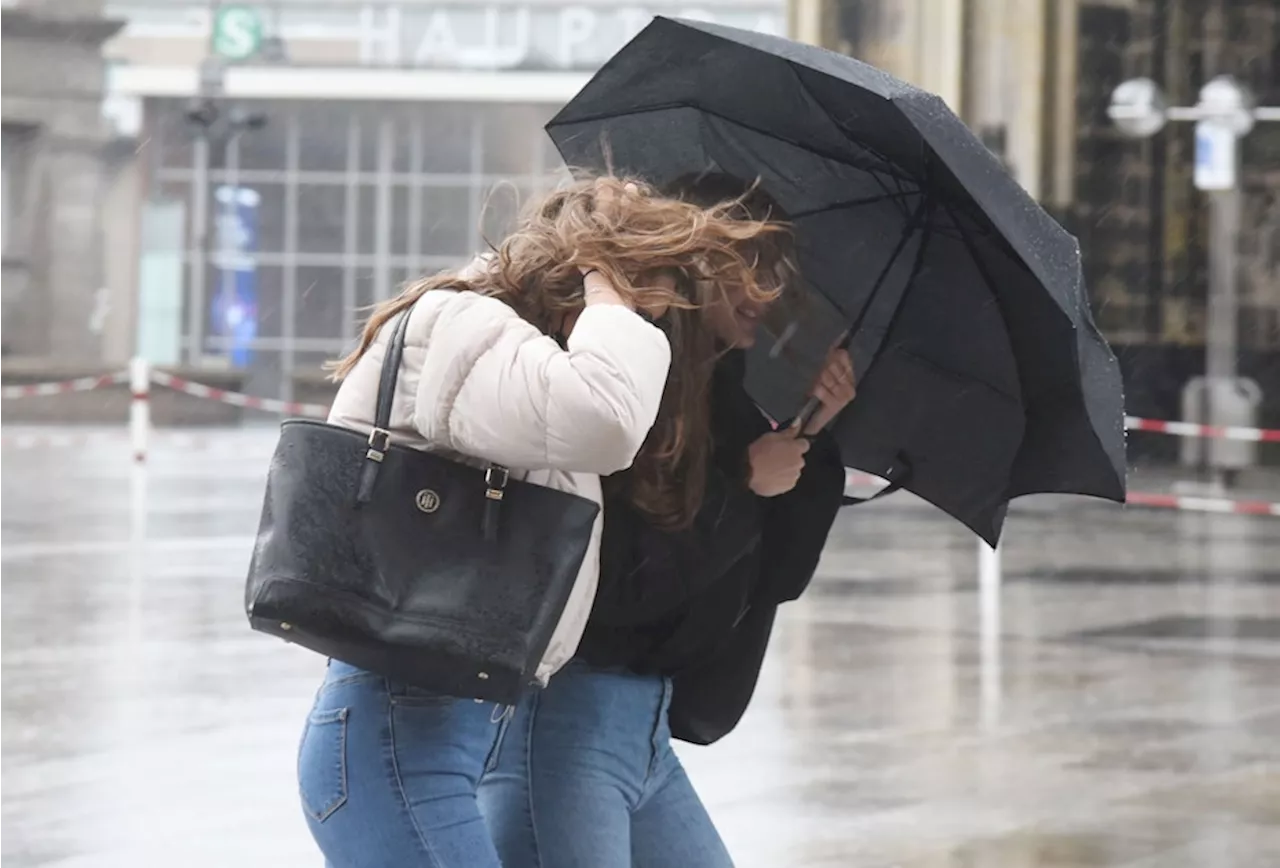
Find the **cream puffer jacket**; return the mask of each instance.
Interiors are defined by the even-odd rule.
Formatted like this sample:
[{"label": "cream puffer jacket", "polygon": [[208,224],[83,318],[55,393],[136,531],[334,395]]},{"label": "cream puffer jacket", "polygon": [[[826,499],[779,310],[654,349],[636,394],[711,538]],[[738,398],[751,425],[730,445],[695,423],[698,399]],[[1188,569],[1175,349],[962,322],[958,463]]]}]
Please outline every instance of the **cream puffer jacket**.
[{"label": "cream puffer jacket", "polygon": [[[391,441],[482,466],[491,461],[511,468],[514,477],[602,502],[600,477],[628,468],[656,419],[670,364],[670,349],[665,334],[638,315],[617,304],[586,307],[572,329],[565,350],[501,301],[469,292],[436,290],[425,293],[412,309],[390,425]],[[535,675],[542,684],[575,654],[598,584],[602,510],[574,589]],[[329,422],[366,433],[372,429],[380,369],[392,328],[384,328],[341,385],[330,412]]]}]

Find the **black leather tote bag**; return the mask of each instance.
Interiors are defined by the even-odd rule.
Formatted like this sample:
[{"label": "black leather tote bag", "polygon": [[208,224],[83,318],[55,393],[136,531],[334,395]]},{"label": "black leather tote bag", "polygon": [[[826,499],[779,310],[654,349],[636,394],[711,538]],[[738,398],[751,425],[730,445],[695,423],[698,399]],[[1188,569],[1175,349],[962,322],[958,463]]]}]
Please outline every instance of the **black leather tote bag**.
[{"label": "black leather tote bag", "polygon": [[388,429],[409,316],[407,311],[396,324],[381,371],[374,430],[368,435],[327,423],[286,420],[270,467],[263,511],[247,581],[246,605],[251,627],[353,665],[442,694],[514,704],[534,677],[584,560],[599,506],[589,499],[510,478],[504,466],[478,468],[389,442]]}]

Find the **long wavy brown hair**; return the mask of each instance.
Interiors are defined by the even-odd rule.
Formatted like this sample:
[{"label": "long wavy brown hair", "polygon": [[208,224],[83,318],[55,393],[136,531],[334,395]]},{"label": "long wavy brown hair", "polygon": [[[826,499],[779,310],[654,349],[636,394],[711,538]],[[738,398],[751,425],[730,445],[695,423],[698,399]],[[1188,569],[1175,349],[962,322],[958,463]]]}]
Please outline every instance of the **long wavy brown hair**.
[{"label": "long wavy brown hair", "polygon": [[559,335],[584,306],[582,269],[597,269],[636,309],[653,313],[671,343],[672,363],[659,417],[621,485],[631,503],[658,526],[673,529],[689,526],[701,504],[710,445],[708,390],[719,351],[714,339],[698,321],[699,308],[721,302],[732,292],[763,301],[772,300],[781,289],[759,262],[774,257],[787,233],[782,224],[745,218],[733,202],[699,205],[662,195],[641,180],[611,176],[579,177],[527,208],[514,231],[496,247],[487,266],[442,272],[410,283],[396,296],[373,309],[355,350],[332,366],[335,380],[345,377],[371,346],[383,326],[432,290],[465,290],[500,299],[546,335]]}]

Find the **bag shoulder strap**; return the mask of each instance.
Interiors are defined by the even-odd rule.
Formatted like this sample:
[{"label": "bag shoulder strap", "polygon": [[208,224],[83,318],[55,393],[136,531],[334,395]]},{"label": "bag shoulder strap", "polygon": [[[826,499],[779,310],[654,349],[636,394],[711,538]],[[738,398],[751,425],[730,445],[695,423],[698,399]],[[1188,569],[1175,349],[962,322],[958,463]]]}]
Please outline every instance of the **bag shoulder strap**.
[{"label": "bag shoulder strap", "polygon": [[412,305],[396,321],[386,349],[380,373],[373,428],[369,436],[364,466],[357,493],[357,504],[371,501],[381,463],[390,444],[389,428],[399,373],[402,361],[408,324],[413,311]]},{"label": "bag shoulder strap", "polygon": [[403,357],[408,324],[414,308],[410,307],[398,319],[386,350],[380,374],[375,413],[375,427],[384,430],[389,428],[397,383]]}]

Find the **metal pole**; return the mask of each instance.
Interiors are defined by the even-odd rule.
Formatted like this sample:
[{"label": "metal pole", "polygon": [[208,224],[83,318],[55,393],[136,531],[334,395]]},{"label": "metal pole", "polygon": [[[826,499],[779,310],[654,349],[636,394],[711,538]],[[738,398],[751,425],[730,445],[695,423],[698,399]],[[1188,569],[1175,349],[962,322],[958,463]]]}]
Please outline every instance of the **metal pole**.
[{"label": "metal pole", "polygon": [[978,563],[980,622],[980,670],[981,718],[984,728],[991,729],[997,727],[1000,719],[1002,698],[1001,619],[1002,558],[1000,548],[987,545],[985,541],[978,539]]},{"label": "metal pole", "polygon": [[208,184],[210,155],[209,129],[202,126],[194,144],[194,162],[191,191],[191,210],[190,287],[187,316],[188,347],[187,360],[192,367],[199,366],[203,353],[205,292],[206,254],[208,239]]},{"label": "metal pole", "polygon": [[359,235],[359,198],[361,190],[359,175],[361,168],[361,135],[360,116],[352,112],[348,121],[346,174],[345,179],[343,272],[342,301],[344,314],[342,332],[342,338],[349,338],[358,332],[356,265]]},{"label": "metal pole", "polygon": [[[234,297],[236,290],[237,270],[240,264],[235,260],[237,243],[229,236],[230,230],[237,220],[239,207],[239,131],[232,127],[224,145],[225,185],[229,192],[226,201],[221,203],[217,237],[220,241],[219,259],[220,275],[219,291],[222,303],[226,304]],[[231,352],[230,345],[226,350],[229,356]]]},{"label": "metal pole", "polygon": [[131,399],[129,419],[130,435],[134,461],[138,463],[146,462],[150,425],[150,369],[147,359],[140,357],[133,357],[129,366]]},{"label": "metal pole", "polygon": [[[1238,349],[1237,266],[1237,240],[1240,230],[1242,197],[1237,187],[1208,193],[1210,209],[1209,248],[1209,294],[1207,308],[1207,343],[1206,347],[1207,413],[1209,424],[1228,425],[1224,396],[1235,381]],[[1205,454],[1216,483],[1225,483],[1225,474],[1218,466],[1215,443],[1209,440],[1206,444]]]},{"label": "metal pole", "polygon": [[286,179],[284,225],[284,245],[285,261],[282,278],[281,340],[283,348],[280,360],[281,378],[280,399],[287,402],[294,401],[294,379],[296,367],[297,305],[298,200],[298,188],[300,137],[298,115],[291,112],[288,117],[286,148]]}]

